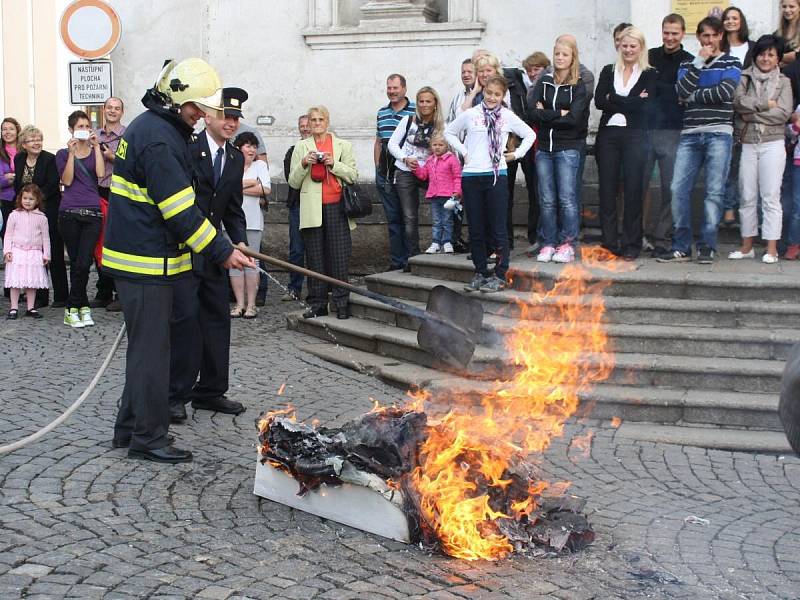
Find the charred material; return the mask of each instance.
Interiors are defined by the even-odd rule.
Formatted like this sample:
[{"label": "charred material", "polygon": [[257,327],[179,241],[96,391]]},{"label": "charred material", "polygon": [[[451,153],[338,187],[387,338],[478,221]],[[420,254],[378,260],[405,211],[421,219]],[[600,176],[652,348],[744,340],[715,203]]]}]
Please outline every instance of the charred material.
[{"label": "charred material", "polygon": [[[338,485],[346,482],[371,488],[402,509],[406,517],[411,541],[435,552],[446,550],[437,534],[437,513],[429,519],[422,507],[424,500],[414,485],[412,473],[420,464],[419,450],[429,434],[426,413],[396,408],[384,408],[369,413],[338,428],[314,428],[281,415],[269,414],[259,420],[262,463],[269,463],[291,475],[299,484],[298,496],[314,490],[323,484]],[[477,498],[485,496],[492,511],[501,516],[481,524],[481,535],[505,536],[513,551],[537,556],[580,551],[595,539],[594,531],[582,513],[586,500],[567,494],[547,495],[547,486],[536,468],[519,455],[503,471],[500,484],[490,482],[476,465],[479,461],[467,451],[456,459],[468,473],[469,480],[474,486],[471,496]]]},{"label": "charred material", "polygon": [[265,416],[259,435],[261,446],[262,463],[268,461],[291,474],[300,484],[300,494],[316,489],[323,483],[334,486],[342,483],[341,475],[345,460],[358,470],[377,475],[384,479],[397,479],[416,465],[418,447],[425,437],[427,419],[424,413],[393,408],[387,408],[366,414],[357,420],[349,422],[340,428],[324,428],[316,429],[281,416]]}]

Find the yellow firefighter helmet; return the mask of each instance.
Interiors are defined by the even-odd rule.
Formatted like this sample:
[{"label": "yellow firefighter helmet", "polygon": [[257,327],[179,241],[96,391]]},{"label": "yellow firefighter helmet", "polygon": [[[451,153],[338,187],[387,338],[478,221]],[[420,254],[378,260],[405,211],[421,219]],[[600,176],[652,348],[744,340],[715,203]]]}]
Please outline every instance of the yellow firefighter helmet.
[{"label": "yellow firefighter helmet", "polygon": [[174,60],[167,61],[162,69],[155,86],[157,90],[169,98],[172,105],[178,107],[189,102],[193,102],[209,112],[222,113],[222,83],[215,69],[202,59],[198,58],[188,58],[176,63]]}]

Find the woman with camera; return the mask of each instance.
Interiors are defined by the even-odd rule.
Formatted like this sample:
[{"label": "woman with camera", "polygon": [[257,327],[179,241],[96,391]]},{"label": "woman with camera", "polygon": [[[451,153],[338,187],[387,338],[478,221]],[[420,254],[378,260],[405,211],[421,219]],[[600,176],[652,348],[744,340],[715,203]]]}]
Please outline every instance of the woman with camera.
[{"label": "woman with camera", "polygon": [[[308,120],[312,135],[296,143],[292,156],[288,183],[291,188],[300,189],[300,229],[305,246],[307,268],[347,282],[351,252],[351,239],[350,232],[356,224],[345,215],[342,200],[342,185],[355,183],[357,176],[356,163],[351,144],[329,133],[329,111],[323,106],[316,106],[308,109]],[[311,318],[328,314],[328,284],[309,277],[307,302],[309,309],[303,314],[304,318]],[[331,291],[332,303],[339,319],[347,319],[349,315],[349,291],[334,286]]]},{"label": "woman with camera", "polygon": [[74,328],[94,325],[86,290],[95,247],[101,231],[102,219],[99,199],[98,180],[105,174],[105,164],[96,134],[92,130],[90,119],[85,112],[78,110],[68,116],[68,128],[72,136],[65,149],[59,150],[56,155],[56,163],[64,189],[59,210],[58,224],[70,261],[70,286],[65,310],[64,323]]}]

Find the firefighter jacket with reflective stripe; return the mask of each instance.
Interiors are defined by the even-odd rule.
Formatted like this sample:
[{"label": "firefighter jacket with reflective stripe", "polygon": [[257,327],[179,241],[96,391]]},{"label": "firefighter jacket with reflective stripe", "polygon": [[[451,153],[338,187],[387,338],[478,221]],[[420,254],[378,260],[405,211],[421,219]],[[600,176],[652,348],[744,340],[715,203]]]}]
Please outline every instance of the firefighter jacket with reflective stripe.
[{"label": "firefighter jacket with reflective stripe", "polygon": [[172,278],[192,271],[191,251],[201,253],[208,261],[223,263],[233,251],[233,247],[197,208],[192,183],[192,164],[187,143],[192,131],[177,114],[158,105],[146,95],[143,101],[148,110],[137,117],[127,128],[116,152],[102,256],[103,266],[111,276],[167,282]]}]

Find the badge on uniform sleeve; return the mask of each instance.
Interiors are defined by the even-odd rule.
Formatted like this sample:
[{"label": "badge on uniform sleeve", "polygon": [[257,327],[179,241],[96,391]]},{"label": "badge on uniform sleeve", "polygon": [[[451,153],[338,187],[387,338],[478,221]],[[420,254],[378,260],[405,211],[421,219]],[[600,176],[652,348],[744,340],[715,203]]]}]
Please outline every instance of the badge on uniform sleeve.
[{"label": "badge on uniform sleeve", "polygon": [[118,146],[115,156],[119,158],[124,160],[126,157],[126,153],[128,144],[125,139],[121,139]]}]

